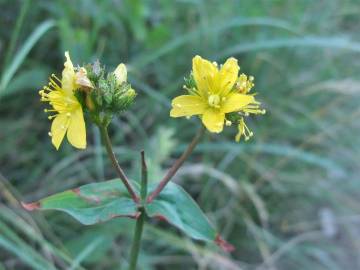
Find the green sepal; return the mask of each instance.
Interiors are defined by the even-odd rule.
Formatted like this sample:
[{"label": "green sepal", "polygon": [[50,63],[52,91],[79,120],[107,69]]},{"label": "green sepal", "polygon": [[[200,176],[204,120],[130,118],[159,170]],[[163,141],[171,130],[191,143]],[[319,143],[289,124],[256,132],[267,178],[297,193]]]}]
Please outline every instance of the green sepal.
[{"label": "green sepal", "polygon": [[192,72],[191,71],[188,77],[184,77],[184,85],[187,90],[188,88],[189,93],[192,94],[192,89],[196,89],[197,88],[195,80]]},{"label": "green sepal", "polygon": [[232,113],[227,113],[226,115],[226,119],[232,122],[233,123],[237,124],[243,116],[244,115],[242,115],[237,112],[230,112]]}]

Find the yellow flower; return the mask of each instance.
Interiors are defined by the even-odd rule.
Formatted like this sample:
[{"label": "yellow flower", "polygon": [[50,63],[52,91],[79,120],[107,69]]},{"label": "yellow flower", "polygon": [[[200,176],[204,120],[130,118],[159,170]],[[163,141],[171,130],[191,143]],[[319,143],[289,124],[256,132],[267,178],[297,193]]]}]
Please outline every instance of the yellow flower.
[{"label": "yellow flower", "polygon": [[[258,114],[265,112],[259,108],[260,103],[256,101],[253,94],[247,94],[253,86],[253,76],[248,79],[246,75],[242,74],[238,77],[240,68],[236,59],[231,57],[219,68],[216,63],[212,63],[198,56],[194,56],[192,63],[192,75],[196,86],[192,88],[185,87],[189,93],[188,95],[182,95],[173,99],[170,114],[171,117],[189,117],[195,115],[199,115],[204,125],[210,132],[219,133],[223,130],[224,123],[231,126],[232,121],[228,120],[227,116],[234,118],[238,122],[240,135],[236,136],[239,140],[242,134],[247,138],[253,135],[246,126],[243,120],[243,116],[247,116],[249,113]],[[236,113],[235,117],[230,114]]]},{"label": "yellow flower", "polygon": [[78,88],[77,82],[77,77],[68,52],[65,52],[66,61],[65,62],[61,80],[57,78],[54,74],[50,77],[49,85],[44,87],[39,93],[41,96],[41,101],[48,102],[52,107],[52,109],[45,109],[45,112],[53,112],[56,113],[48,117],[53,120],[49,134],[52,138],[52,142],[56,149],[58,150],[66,132],[68,141],[75,147],[82,149],[86,148],[86,130],[82,107],[73,92]]}]

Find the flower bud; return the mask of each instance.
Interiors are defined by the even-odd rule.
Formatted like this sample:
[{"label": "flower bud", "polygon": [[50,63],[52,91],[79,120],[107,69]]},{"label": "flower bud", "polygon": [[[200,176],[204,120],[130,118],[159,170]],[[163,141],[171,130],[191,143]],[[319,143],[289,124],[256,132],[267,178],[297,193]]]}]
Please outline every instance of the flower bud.
[{"label": "flower bud", "polygon": [[105,68],[101,66],[97,60],[94,65],[87,66],[88,77],[91,83],[94,87],[88,93],[85,102],[89,110],[96,114],[100,114],[104,113],[110,117],[114,114],[124,111],[132,104],[136,95],[135,91],[127,81],[127,70],[125,64],[119,64],[117,68],[112,72],[106,74]]},{"label": "flower bud", "polygon": [[127,71],[126,66],[122,63],[118,65],[114,72],[113,72],[116,78],[118,84],[120,85],[125,82],[127,81]]}]

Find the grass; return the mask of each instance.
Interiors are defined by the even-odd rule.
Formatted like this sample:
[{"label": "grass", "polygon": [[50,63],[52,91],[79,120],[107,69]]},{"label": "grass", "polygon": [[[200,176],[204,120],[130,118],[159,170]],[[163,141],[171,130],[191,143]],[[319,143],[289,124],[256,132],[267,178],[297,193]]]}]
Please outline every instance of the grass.
[{"label": "grass", "polygon": [[232,254],[224,254],[215,247],[193,242],[163,223],[147,225],[144,235],[145,239],[140,258],[140,269],[332,269],[358,269],[360,246],[359,162],[360,150],[359,123],[360,65],[358,60],[360,42],[358,17],[360,10],[357,0],[297,1],[274,0],[184,1],[72,1],[1,1],[0,24],[7,25],[0,30],[0,269],[126,269],[133,221],[117,220],[96,226],[82,227],[69,217],[52,213],[26,213],[18,204],[19,199],[29,201],[79,185],[115,177],[101,147],[99,135],[92,126],[88,127],[89,147],[80,153],[65,143],[59,152],[54,150],[47,135],[49,126],[37,93],[51,72],[61,73],[64,50],[69,50],[75,63],[84,63],[99,58],[110,70],[123,61],[129,66],[131,83],[138,92],[137,102],[132,109],[114,120],[111,132],[119,159],[132,179],[138,177],[139,149],[145,149],[151,166],[150,179],[156,182],[193,136],[198,120],[175,120],[168,117],[170,100],[181,92],[182,79],[190,70],[192,57],[196,54],[221,62],[231,54],[238,58],[243,72],[254,75],[258,97],[269,112],[264,116],[251,118],[250,124],[256,135],[250,142],[237,144],[233,140],[236,131],[230,129],[221,135],[207,135],[191,158],[174,179],[191,193],[223,235],[238,249]]}]

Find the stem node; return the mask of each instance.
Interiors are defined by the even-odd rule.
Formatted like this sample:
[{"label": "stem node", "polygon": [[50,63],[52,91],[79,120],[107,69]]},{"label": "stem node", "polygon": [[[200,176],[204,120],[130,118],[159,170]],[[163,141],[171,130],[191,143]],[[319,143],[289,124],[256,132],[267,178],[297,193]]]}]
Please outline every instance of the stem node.
[{"label": "stem node", "polygon": [[131,249],[130,258],[129,270],[136,270],[137,261],[140,248],[141,244],[141,239],[143,228],[146,213],[145,212],[144,205],[147,193],[147,168],[145,159],[145,155],[144,151],[141,151],[141,201],[142,205],[139,207],[140,213],[140,215],[136,222],[136,225],[134,235],[133,244]]}]

